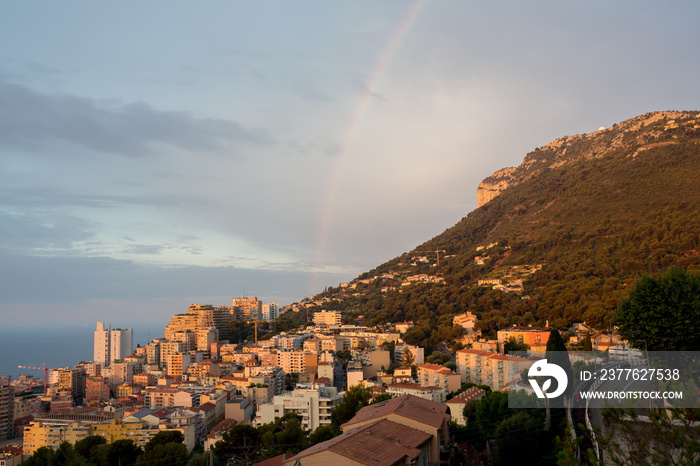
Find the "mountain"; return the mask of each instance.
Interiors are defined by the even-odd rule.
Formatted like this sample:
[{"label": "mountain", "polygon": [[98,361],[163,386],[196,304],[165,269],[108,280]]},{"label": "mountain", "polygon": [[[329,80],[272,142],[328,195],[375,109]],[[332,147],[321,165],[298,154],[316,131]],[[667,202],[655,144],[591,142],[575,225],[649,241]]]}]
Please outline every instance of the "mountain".
[{"label": "mountain", "polygon": [[407,335],[409,341],[432,348],[438,341],[460,333],[452,327],[452,316],[469,310],[476,313],[485,333],[513,324],[552,325],[562,329],[582,320],[600,329],[609,327],[611,315],[634,282],[644,274],[658,274],[673,266],[694,271],[700,270],[700,112],[652,112],[595,132],[560,138],[527,154],[519,166],[500,170],[483,181],[477,188],[479,207],[452,227],[412,250],[363,274],[351,282],[334,287],[297,305],[309,309],[340,309],[350,316],[362,315],[369,324],[414,320],[418,326]]}]

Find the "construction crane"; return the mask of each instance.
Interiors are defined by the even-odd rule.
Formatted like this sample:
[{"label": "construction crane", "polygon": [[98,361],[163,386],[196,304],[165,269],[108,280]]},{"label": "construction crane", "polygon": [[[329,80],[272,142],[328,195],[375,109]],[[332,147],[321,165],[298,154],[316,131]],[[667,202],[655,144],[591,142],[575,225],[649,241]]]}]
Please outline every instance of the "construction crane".
[{"label": "construction crane", "polygon": [[26,366],[19,365],[18,368],[27,369],[41,370],[44,371],[44,396],[48,395],[47,394],[48,380],[48,373],[49,369],[48,367],[48,363],[44,363],[44,367]]},{"label": "construction crane", "polygon": [[439,266],[439,253],[444,253],[447,251],[443,250],[435,249],[437,250],[416,250],[413,252],[420,253],[436,253],[437,257],[437,266]]}]

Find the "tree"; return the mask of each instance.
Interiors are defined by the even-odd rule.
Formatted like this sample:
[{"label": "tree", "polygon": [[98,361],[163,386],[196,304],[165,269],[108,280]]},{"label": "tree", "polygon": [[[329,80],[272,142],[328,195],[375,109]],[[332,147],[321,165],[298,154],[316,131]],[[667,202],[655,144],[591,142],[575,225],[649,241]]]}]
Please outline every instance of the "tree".
[{"label": "tree", "polygon": [[[202,452],[198,453],[193,453],[190,457],[189,461],[187,462],[187,466],[210,466],[210,452]],[[216,456],[213,456],[213,462],[214,466],[220,466],[221,464]]]},{"label": "tree", "polygon": [[[573,372],[568,354],[568,351],[564,342],[558,330],[556,329],[552,329],[548,339],[545,356],[548,363],[553,363],[558,365],[566,372],[568,383],[566,394],[568,394],[572,388],[573,380]],[[556,389],[554,386],[552,391]]]},{"label": "tree", "polygon": [[370,388],[366,388],[361,385],[355,385],[347,390],[344,397],[336,406],[331,413],[331,420],[333,424],[339,427],[346,422],[353,418],[357,412],[363,407],[368,405],[371,399],[372,392]]},{"label": "tree", "polygon": [[265,448],[263,455],[264,458],[270,458],[286,452],[296,453],[304,449],[308,446],[308,432],[302,427],[302,417],[295,413],[290,412],[277,419],[273,422],[259,427],[258,430],[260,437]]},{"label": "tree", "polygon": [[620,337],[630,342],[631,346],[650,351],[696,351],[700,346],[700,274],[690,274],[674,266],[665,274],[655,278],[646,276],[640,279],[619,306],[614,316],[614,322],[619,328]]},{"label": "tree", "polygon": [[148,452],[160,445],[171,443],[184,443],[184,437],[182,432],[175,430],[166,430],[159,432],[146,444],[144,448],[144,452]]},{"label": "tree", "polygon": [[656,464],[692,465],[700,463],[700,432],[698,411],[693,409],[673,409],[646,413],[642,417],[633,409],[627,410],[606,408],[602,413],[606,427],[605,435],[600,435],[600,441],[611,461],[621,465]]},{"label": "tree", "polygon": [[[567,380],[567,385],[566,390],[563,395],[553,400],[545,399],[548,414],[545,429],[549,431],[550,425],[550,421],[556,433],[565,427],[564,423],[566,418],[564,407],[566,398],[573,390],[573,372],[565,344],[558,330],[552,329],[548,339],[545,356],[548,364],[555,364],[562,368],[566,374]],[[552,387],[551,392],[557,390],[557,381],[552,377]]]},{"label": "tree", "polygon": [[542,434],[543,425],[541,419],[530,415],[529,410],[521,410],[500,422],[494,433],[495,438],[500,461],[504,464],[519,464],[523,458],[528,458],[532,460],[539,457],[547,450],[546,445],[547,437]]},{"label": "tree", "polygon": [[592,345],[592,341],[590,335],[591,334],[586,334],[586,336],[583,341],[583,351],[593,351]]},{"label": "tree", "polygon": [[52,466],[56,464],[56,454],[53,450],[46,447],[41,447],[36,450],[32,456],[31,456],[25,461],[21,464],[28,466]]},{"label": "tree", "polygon": [[415,364],[415,359],[412,352],[407,348],[404,349],[403,357],[403,361],[402,361],[404,366],[411,367]]},{"label": "tree", "polygon": [[518,342],[514,336],[512,336],[506,341],[505,341],[503,346],[504,354],[509,354],[513,352],[523,351],[527,351],[529,349],[529,345],[523,342]]},{"label": "tree", "polygon": [[310,446],[329,440],[335,437],[341,433],[340,429],[335,425],[332,424],[328,425],[323,425],[318,427],[314,432],[309,435],[309,442]]},{"label": "tree", "polygon": [[240,462],[244,463],[255,458],[259,450],[262,446],[259,433],[254,427],[246,424],[237,424],[222,435],[222,440],[216,443],[214,452],[224,465],[229,462],[234,463]]},{"label": "tree", "polygon": [[173,430],[166,430],[158,433],[145,445],[144,452],[137,461],[137,465],[151,465],[155,466],[162,465],[184,466],[188,460],[188,454],[186,446],[184,444],[184,437],[181,432]]},{"label": "tree", "polygon": [[390,400],[390,399],[394,397],[390,394],[388,393],[383,393],[371,400],[370,404],[375,404]]},{"label": "tree", "polygon": [[143,453],[138,459],[136,466],[186,466],[188,459],[187,447],[182,443],[169,442],[155,445],[148,451]]},{"label": "tree", "polygon": [[142,452],[141,448],[135,445],[132,440],[116,440],[118,441],[100,447],[95,456],[95,464],[102,466],[116,466],[136,463],[137,459]]},{"label": "tree", "polygon": [[101,436],[89,436],[75,443],[74,448],[77,454],[81,456],[87,460],[92,460],[97,450],[102,445],[106,444],[106,439]]}]

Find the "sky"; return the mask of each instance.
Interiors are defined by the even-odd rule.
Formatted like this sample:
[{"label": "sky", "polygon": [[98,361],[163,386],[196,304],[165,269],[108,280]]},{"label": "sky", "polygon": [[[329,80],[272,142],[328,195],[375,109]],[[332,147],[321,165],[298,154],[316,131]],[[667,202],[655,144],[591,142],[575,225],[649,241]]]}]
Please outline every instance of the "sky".
[{"label": "sky", "polygon": [[192,1],[169,0],[142,2],[5,2],[0,9],[0,255],[0,325],[5,328],[38,325],[94,326],[97,319],[122,327],[162,325],[193,302],[228,306],[234,296],[257,296],[265,302],[291,303],[351,279],[443,232],[477,207],[476,192],[479,182],[501,168],[518,165],[527,153],[559,137],[590,132],[654,110],[700,110],[700,37],[697,33],[700,3],[681,1],[502,2],[442,1]]}]

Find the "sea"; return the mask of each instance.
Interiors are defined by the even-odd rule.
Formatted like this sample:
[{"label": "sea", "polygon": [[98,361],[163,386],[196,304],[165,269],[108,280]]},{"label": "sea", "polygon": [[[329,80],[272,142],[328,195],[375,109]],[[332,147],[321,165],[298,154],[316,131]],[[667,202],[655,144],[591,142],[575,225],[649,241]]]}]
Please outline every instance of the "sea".
[{"label": "sea", "polygon": [[[93,357],[94,325],[89,326],[41,327],[15,327],[5,328],[0,326],[0,376],[9,375],[14,379],[23,374],[33,375],[36,379],[43,379],[43,370],[21,369],[17,366],[44,367],[44,363],[48,363],[48,369],[70,367],[82,361],[91,361]],[[139,342],[143,347],[147,342],[147,337],[154,338],[162,337],[162,327],[155,331],[150,331],[145,328],[134,328],[134,348]]]}]

